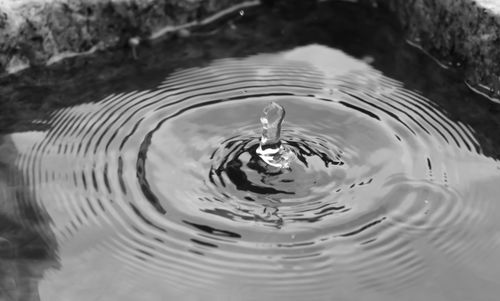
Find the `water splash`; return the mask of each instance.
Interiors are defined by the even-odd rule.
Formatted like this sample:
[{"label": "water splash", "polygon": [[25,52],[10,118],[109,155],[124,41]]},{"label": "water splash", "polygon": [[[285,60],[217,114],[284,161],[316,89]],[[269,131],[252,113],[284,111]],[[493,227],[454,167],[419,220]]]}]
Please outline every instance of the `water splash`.
[{"label": "water splash", "polygon": [[[408,295],[435,301],[452,291],[467,295],[469,288],[490,283],[465,273],[480,263],[486,267],[480,272],[492,281],[500,278],[500,241],[498,237],[500,163],[484,155],[469,126],[454,121],[430,101],[364,63],[337,50],[319,46],[308,46],[277,54],[217,61],[208,66],[174,72],[157,89],[113,94],[105,99],[53,112],[44,131],[18,133],[8,136],[17,151],[4,162],[19,172],[7,183],[12,194],[25,192],[22,202],[35,202],[48,215],[60,249],[61,269],[49,272],[40,285],[40,300],[85,300],[103,298],[107,300],[180,299],[230,299],[236,295],[243,300],[331,300],[332,296],[347,300],[405,300]],[[287,126],[266,136],[294,153],[289,168],[267,167],[256,150],[262,145],[261,127],[248,115],[273,100],[287,106]],[[273,108],[266,117],[270,125],[279,125],[280,115]],[[459,272],[464,281],[450,281]],[[498,291],[494,287],[488,291],[496,297]]]},{"label": "water splash", "polygon": [[285,116],[285,111],[283,107],[272,101],[270,104],[265,107],[263,111],[263,115],[260,119],[263,129],[261,138],[260,147],[261,149],[274,148],[278,148],[281,144],[280,139],[281,129],[281,125]]},{"label": "water splash", "polygon": [[285,111],[283,107],[274,102],[272,102],[264,108],[263,115],[260,119],[262,127],[262,133],[259,147],[257,148],[257,152],[262,160],[267,164],[274,167],[283,168],[289,168],[293,155],[293,153],[287,148],[283,146],[280,140],[281,130],[281,125],[285,116]]}]

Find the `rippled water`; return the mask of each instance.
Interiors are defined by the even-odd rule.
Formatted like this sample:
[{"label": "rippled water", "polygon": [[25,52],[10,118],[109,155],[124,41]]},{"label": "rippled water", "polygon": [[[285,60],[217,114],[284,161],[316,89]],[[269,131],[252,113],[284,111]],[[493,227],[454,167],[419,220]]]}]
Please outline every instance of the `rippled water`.
[{"label": "rippled water", "polygon": [[[362,61],[330,47],[312,45],[272,54],[264,54],[238,59],[222,59],[203,67],[181,70],[169,75],[156,89],[113,94],[103,99],[54,111],[48,119],[32,121],[45,130],[11,133],[0,138],[1,171],[0,191],[5,199],[16,199],[20,208],[34,208],[29,217],[50,222],[35,224],[36,233],[56,254],[48,256],[55,262],[47,267],[38,286],[40,300],[472,300],[481,295],[484,300],[494,300],[500,275],[500,210],[498,202],[500,174],[500,162],[485,155],[469,125],[453,121],[438,106]],[[259,117],[263,107],[273,100],[287,109],[282,135],[283,141],[297,156],[289,169],[266,169],[255,153],[260,137]]]}]

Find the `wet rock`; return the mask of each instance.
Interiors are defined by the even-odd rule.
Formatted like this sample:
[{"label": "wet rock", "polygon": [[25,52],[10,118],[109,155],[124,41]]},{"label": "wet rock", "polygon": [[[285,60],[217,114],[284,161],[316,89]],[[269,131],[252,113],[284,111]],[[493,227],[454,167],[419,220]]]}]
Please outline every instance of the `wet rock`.
[{"label": "wet rock", "polygon": [[365,0],[364,3],[375,4],[393,11],[406,30],[408,39],[428,52],[446,64],[464,69],[467,82],[477,90],[492,98],[498,98],[500,94],[500,2],[495,0],[441,0],[435,1],[417,0],[413,1],[399,0]]},{"label": "wet rock", "polygon": [[[183,37],[188,36],[190,32],[177,26],[188,24],[209,17],[226,8],[248,1],[240,0],[120,0],[102,1],[80,0],[56,0],[52,1],[38,0],[0,0],[0,75],[19,71],[29,66],[43,66],[57,62],[64,58],[116,47],[129,47],[136,58],[136,44],[130,45],[131,39],[136,39],[140,44],[152,36],[162,36],[162,30],[166,28],[179,28],[176,36]],[[492,97],[500,97],[500,3],[495,0],[438,0],[434,1],[420,0],[360,0],[358,2],[391,10],[405,29],[409,40],[446,64],[464,69],[467,82],[486,95]],[[301,19],[317,6],[317,0],[261,0],[262,4],[268,7],[280,17],[290,20]]]},{"label": "wet rock", "polygon": [[130,38],[135,37],[147,38],[153,33],[167,26],[178,26],[196,20],[200,20],[231,6],[245,1],[242,0],[170,0],[166,1],[148,0],[124,0],[102,1],[78,0],[57,0],[51,1],[37,0],[33,1],[23,0],[15,1],[0,1],[0,74],[20,70],[19,66],[42,66],[49,62],[58,61],[54,58],[88,52],[97,49],[105,49],[116,47],[127,46]]},{"label": "wet rock", "polygon": [[28,59],[22,56],[18,55],[13,55],[5,68],[8,73],[15,73],[19,71],[23,70],[29,67],[30,63]]}]

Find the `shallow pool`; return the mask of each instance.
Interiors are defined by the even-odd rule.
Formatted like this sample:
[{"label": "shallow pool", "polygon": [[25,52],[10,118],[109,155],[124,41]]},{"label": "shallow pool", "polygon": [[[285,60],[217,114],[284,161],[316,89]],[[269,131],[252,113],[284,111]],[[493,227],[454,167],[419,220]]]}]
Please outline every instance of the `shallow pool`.
[{"label": "shallow pool", "polygon": [[[77,74],[60,66],[52,70],[35,70],[4,80],[0,120],[0,279],[2,300],[407,300],[497,300],[500,275],[500,213],[497,200],[500,190],[500,142],[495,134],[500,130],[498,106],[472,93],[460,79],[460,70],[445,70],[428,57],[409,46],[386,12],[358,7],[355,3],[324,3],[316,10],[294,22],[266,9],[251,10],[210,28],[200,28],[188,37],[172,39],[151,48],[138,48],[138,61],[131,60],[128,50],[107,56],[70,62],[81,70]],[[281,142],[294,152],[294,160],[287,169],[272,169],[264,165],[256,154],[261,132],[259,118],[264,107],[273,100],[286,109]]]}]

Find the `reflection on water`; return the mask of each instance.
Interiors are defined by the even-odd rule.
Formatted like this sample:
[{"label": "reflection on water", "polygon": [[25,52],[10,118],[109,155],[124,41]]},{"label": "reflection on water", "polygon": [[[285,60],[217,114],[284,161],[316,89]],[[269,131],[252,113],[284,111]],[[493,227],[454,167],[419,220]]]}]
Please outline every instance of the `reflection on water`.
[{"label": "reflection on water", "polygon": [[[500,273],[500,211],[495,198],[500,194],[500,162],[485,156],[468,125],[451,121],[437,106],[363,62],[335,49],[313,45],[279,53],[216,61],[205,67],[182,70],[170,75],[157,89],[114,94],[100,100],[55,111],[48,120],[38,120],[47,130],[14,133],[3,137],[0,145],[2,198],[15,200],[20,207],[31,207],[31,216],[22,218],[33,232],[58,256],[46,254],[43,260],[55,263],[44,267],[38,285],[40,300],[368,300],[472,300],[480,293],[486,301],[495,299]],[[261,108],[273,100],[288,110],[281,139],[297,156],[289,169],[264,170],[255,151],[259,144]],[[0,238],[2,253],[6,239]],[[15,261],[4,260],[6,268]]]},{"label": "reflection on water", "polygon": [[38,291],[38,280],[42,277],[45,270],[60,268],[57,259],[57,243],[48,224],[50,218],[43,207],[39,207],[35,200],[35,196],[29,184],[25,182],[25,176],[14,163],[17,159],[17,149],[11,137],[3,136],[0,140],[0,300],[39,300]]}]

